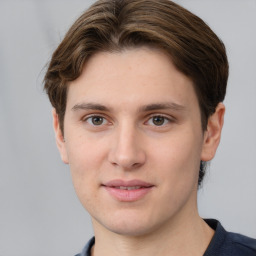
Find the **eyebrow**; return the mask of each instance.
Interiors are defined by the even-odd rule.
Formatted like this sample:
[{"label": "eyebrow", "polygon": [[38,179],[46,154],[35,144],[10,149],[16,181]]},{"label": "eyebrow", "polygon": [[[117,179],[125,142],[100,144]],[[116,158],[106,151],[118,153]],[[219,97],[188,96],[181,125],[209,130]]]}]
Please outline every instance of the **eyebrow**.
[{"label": "eyebrow", "polygon": [[175,103],[171,103],[167,102],[169,103],[157,103],[146,105],[141,107],[140,110],[141,112],[145,112],[157,110],[165,110],[165,109],[169,110],[182,111],[186,109],[185,106]]},{"label": "eyebrow", "polygon": [[[139,108],[139,112],[147,112],[157,110],[163,110],[168,109],[170,110],[181,111],[185,110],[185,106],[175,103],[171,103],[167,102],[169,103],[155,103],[143,106]],[[72,109],[73,111],[82,110],[94,110],[105,111],[107,112],[111,110],[111,109],[101,104],[95,103],[81,103],[73,106]]]},{"label": "eyebrow", "polygon": [[105,111],[109,111],[110,109],[103,105],[96,103],[80,103],[82,104],[77,104],[72,107],[73,112],[74,111],[81,110],[94,110]]}]

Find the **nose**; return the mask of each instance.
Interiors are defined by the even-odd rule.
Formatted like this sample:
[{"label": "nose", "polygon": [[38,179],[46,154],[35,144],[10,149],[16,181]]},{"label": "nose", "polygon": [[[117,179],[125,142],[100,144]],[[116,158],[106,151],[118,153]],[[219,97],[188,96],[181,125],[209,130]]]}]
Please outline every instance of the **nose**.
[{"label": "nose", "polygon": [[110,163],[124,170],[130,170],[135,169],[143,165],[146,160],[146,156],[144,148],[143,150],[142,138],[142,134],[132,125],[126,124],[122,124],[124,125],[120,126],[115,130],[111,144],[108,159]]}]

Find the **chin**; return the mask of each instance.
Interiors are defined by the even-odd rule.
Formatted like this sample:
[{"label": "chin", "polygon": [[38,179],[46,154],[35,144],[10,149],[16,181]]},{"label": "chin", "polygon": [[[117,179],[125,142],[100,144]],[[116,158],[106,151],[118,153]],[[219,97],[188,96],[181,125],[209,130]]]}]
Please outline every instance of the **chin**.
[{"label": "chin", "polygon": [[157,229],[157,226],[160,226],[160,223],[154,223],[154,222],[151,218],[135,216],[128,216],[122,215],[124,216],[112,216],[111,221],[110,219],[107,223],[106,220],[103,224],[101,221],[100,225],[105,227],[109,231],[119,235],[128,236],[133,237],[144,236]]},{"label": "chin", "polygon": [[124,226],[106,227],[109,231],[110,231],[116,234],[129,237],[137,237],[144,236],[148,234],[149,234],[151,229],[147,226],[137,225],[128,225],[130,224]]}]

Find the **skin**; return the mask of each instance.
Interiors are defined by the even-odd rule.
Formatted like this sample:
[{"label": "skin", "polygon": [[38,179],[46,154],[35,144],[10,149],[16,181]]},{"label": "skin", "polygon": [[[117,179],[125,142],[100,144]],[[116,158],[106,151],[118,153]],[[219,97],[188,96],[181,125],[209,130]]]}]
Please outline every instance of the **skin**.
[{"label": "skin", "polygon": [[[80,77],[69,84],[64,126],[65,135],[60,131],[57,113],[53,109],[53,116],[57,145],[64,163],[69,164],[76,193],[82,204],[91,215],[97,244],[92,249],[92,255],[203,255],[214,233],[198,215],[197,204],[197,185],[200,160],[207,161],[212,159],[219,144],[225,107],[221,102],[217,107],[216,111],[209,119],[206,131],[202,131],[199,105],[191,80],[175,68],[170,59],[161,51],[144,47],[115,53],[101,52],[91,57],[86,64]],[[109,194],[102,185],[114,179],[129,180],[137,179],[151,184],[152,188],[147,194],[138,200],[126,202],[118,200]]]}]

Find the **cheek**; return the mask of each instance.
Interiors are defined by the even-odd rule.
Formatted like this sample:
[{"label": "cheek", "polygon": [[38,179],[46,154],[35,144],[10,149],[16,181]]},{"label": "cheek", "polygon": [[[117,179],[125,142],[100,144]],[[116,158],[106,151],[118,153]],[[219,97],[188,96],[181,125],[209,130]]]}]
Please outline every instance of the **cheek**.
[{"label": "cheek", "polygon": [[192,146],[187,143],[177,145],[169,146],[169,150],[166,150],[162,155],[160,161],[156,161],[162,163],[158,167],[158,175],[159,187],[161,190],[160,194],[163,196],[159,200],[159,205],[165,205],[165,211],[170,214],[174,214],[186,204],[186,202],[194,202],[197,190],[198,177],[200,161],[199,154],[199,150],[196,154]]},{"label": "cheek", "polygon": [[104,158],[106,153],[106,149],[103,146],[107,144],[103,141],[99,139],[98,140],[88,135],[87,136],[83,135],[79,136],[74,136],[69,138],[67,145],[67,152],[70,165],[72,172],[74,172],[78,175],[82,176],[86,173],[88,173],[88,170],[94,169],[99,165],[101,164]]},{"label": "cheek", "polygon": [[[185,133],[177,134],[168,138],[167,138],[161,143],[161,147],[158,146],[158,151],[157,149],[155,153],[159,155],[158,156],[162,158],[162,162],[165,162],[173,165],[182,166],[193,164],[193,162],[197,162],[201,160],[200,159],[202,148],[202,138],[199,136],[197,136],[191,132],[189,133]],[[191,166],[190,170],[193,167]]]},{"label": "cheek", "polygon": [[72,140],[73,143],[67,144],[67,149],[69,161],[70,168],[73,184],[79,199],[87,200],[93,197],[94,193],[92,192],[97,189],[100,183],[100,173],[103,168],[102,167],[105,157],[105,151],[106,151],[103,147],[99,147],[98,143],[94,143],[89,139],[82,139],[80,136],[79,140]]},{"label": "cheek", "polygon": [[175,137],[165,140],[161,147],[160,147],[152,154],[152,158],[154,158],[155,168],[160,169],[158,173],[158,177],[162,180],[166,179],[167,180],[166,184],[173,187],[180,188],[178,187],[184,188],[184,187],[193,185],[196,181],[197,184],[197,178],[199,170],[201,152],[202,148],[200,136],[194,136],[190,133],[182,133],[181,136],[176,135]]}]

